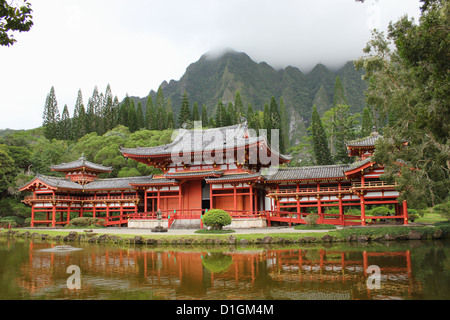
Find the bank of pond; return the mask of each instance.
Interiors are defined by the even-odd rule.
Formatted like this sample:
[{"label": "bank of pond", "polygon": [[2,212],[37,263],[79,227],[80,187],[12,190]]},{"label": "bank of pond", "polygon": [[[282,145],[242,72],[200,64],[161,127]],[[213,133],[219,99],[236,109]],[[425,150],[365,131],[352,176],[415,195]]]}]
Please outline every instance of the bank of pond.
[{"label": "bank of pond", "polygon": [[64,229],[41,230],[25,229],[6,229],[0,230],[0,237],[19,238],[37,240],[52,241],[60,243],[73,242],[102,243],[148,245],[165,245],[169,244],[186,245],[244,245],[277,244],[312,243],[355,242],[362,243],[366,242],[389,241],[418,240],[445,239],[449,238],[450,232],[450,223],[437,223],[433,225],[419,226],[362,227],[349,227],[332,230],[320,230],[308,232],[264,233],[264,230],[257,230],[250,234],[234,234],[233,230],[229,230],[228,233],[200,233],[193,235],[174,235],[170,233],[154,235],[113,234],[107,233],[102,233],[102,229],[81,229],[77,231],[64,231]]}]

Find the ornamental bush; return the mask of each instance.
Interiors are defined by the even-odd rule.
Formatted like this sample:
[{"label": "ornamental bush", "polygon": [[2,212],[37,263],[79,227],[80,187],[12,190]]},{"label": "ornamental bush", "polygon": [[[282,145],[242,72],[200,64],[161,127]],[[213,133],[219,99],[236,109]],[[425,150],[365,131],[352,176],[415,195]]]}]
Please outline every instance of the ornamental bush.
[{"label": "ornamental bush", "polygon": [[316,213],[312,213],[305,217],[306,224],[309,226],[314,226],[316,225],[319,218],[319,215]]},{"label": "ornamental bush", "polygon": [[231,224],[232,219],[230,215],[225,211],[220,209],[212,209],[203,215],[202,220],[203,224],[204,224],[209,227],[213,230],[221,230],[223,226]]},{"label": "ornamental bush", "polygon": [[81,217],[77,218],[71,219],[70,224],[66,226],[69,227],[88,227],[93,226],[104,227],[105,223],[105,220],[100,218],[86,217]]}]

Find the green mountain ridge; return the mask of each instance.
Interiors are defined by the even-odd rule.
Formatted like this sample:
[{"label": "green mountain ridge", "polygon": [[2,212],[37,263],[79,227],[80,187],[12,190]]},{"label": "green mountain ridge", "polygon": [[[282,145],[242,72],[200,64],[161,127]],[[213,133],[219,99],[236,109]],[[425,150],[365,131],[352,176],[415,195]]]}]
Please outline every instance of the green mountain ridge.
[{"label": "green mountain ridge", "polygon": [[[202,55],[199,60],[189,65],[184,74],[178,81],[174,80],[165,81],[160,85],[165,99],[170,97],[175,118],[179,114],[183,92],[187,92],[191,108],[196,101],[200,108],[205,103],[209,116],[214,115],[220,98],[225,105],[229,102],[234,102],[236,91],[239,91],[245,110],[250,103],[254,110],[263,110],[265,103],[269,103],[272,96],[278,101],[282,96],[286,107],[289,121],[291,125],[290,136],[293,143],[305,134],[311,118],[312,107],[315,103],[321,115],[332,107],[336,77],[340,78],[351,112],[361,112],[365,106],[364,91],[368,85],[361,79],[362,71],[356,71],[351,61],[347,62],[343,67],[336,71],[332,71],[322,64],[317,64],[307,75],[296,67],[290,66],[277,70],[265,62],[256,63],[247,54],[230,50],[219,56],[211,57],[207,54]],[[145,107],[147,98],[132,97],[136,102],[140,101]],[[156,98],[156,91],[151,89],[150,94],[154,102]]]}]

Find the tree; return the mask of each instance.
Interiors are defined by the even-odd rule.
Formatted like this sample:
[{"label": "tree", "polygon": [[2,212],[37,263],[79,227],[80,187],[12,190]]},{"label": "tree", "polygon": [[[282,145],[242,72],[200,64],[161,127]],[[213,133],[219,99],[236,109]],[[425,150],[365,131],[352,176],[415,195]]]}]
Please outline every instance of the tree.
[{"label": "tree", "polygon": [[313,106],[311,130],[312,142],[315,160],[317,165],[328,165],[332,163],[331,154],[328,145],[326,136],[316,105]]},{"label": "tree", "polygon": [[186,91],[184,91],[182,98],[182,102],[180,112],[178,119],[178,122],[180,127],[187,123],[190,119],[191,121],[191,114],[190,109],[188,96]]},{"label": "tree", "polygon": [[225,211],[220,209],[211,209],[203,215],[202,220],[203,224],[204,224],[209,227],[213,230],[221,230],[223,226],[231,224],[232,220],[230,215]]},{"label": "tree", "polygon": [[288,150],[290,144],[289,139],[289,125],[287,115],[287,113],[283,98],[281,96],[280,101],[280,105],[281,125],[281,130],[280,135],[282,135],[283,146],[281,146],[280,151],[284,152]]},{"label": "tree", "polygon": [[73,120],[73,124],[72,128],[73,132],[73,138],[76,140],[80,138],[80,137],[84,135],[83,127],[84,125],[83,123],[84,119],[81,119],[81,108],[83,108],[83,117],[84,115],[84,110],[82,94],[81,89],[79,89],[74,109]]},{"label": "tree", "polygon": [[134,101],[134,99],[130,99],[130,106],[128,109],[128,127],[131,133],[132,133],[138,130],[139,129],[138,126],[136,109]]},{"label": "tree", "polygon": [[193,107],[192,114],[192,119],[193,123],[195,121],[200,121],[200,116],[197,102],[195,102]]},{"label": "tree", "polygon": [[218,127],[222,127],[226,125],[226,110],[223,104],[221,99],[219,99],[217,106],[215,122],[215,126]]},{"label": "tree", "polygon": [[65,105],[63,109],[63,111],[59,127],[59,131],[60,135],[58,138],[64,140],[71,140],[72,138],[72,121],[71,121],[67,105]]},{"label": "tree", "polygon": [[333,105],[335,106],[342,105],[346,105],[348,104],[343,87],[339,77],[338,75],[335,80],[335,84],[333,101]]},{"label": "tree", "polygon": [[241,98],[240,93],[241,92],[237,91],[235,97],[234,105],[235,115],[235,119],[236,123],[241,123],[242,120],[240,120],[246,116]]},{"label": "tree", "polygon": [[365,137],[369,136],[372,131],[373,125],[372,120],[368,106],[363,109],[363,112],[361,124],[361,131],[360,135],[361,137]]},{"label": "tree", "polygon": [[[394,23],[390,22],[387,38],[383,33],[374,31],[371,39],[364,49],[365,56],[354,62],[358,69],[364,68],[366,73],[364,77],[369,85],[366,94],[366,102],[379,115],[395,115],[383,129],[383,139],[377,142],[374,160],[385,165],[385,174],[383,178],[389,181],[395,180],[401,193],[398,201],[407,200],[410,206],[417,208],[436,205],[445,201],[450,191],[449,173],[450,169],[450,147],[448,142],[450,135],[450,109],[448,104],[450,89],[450,71],[449,1],[428,0],[422,1],[421,14],[418,23],[405,16]],[[378,118],[373,117],[377,126],[381,123]]]},{"label": "tree", "polygon": [[26,1],[19,7],[13,3],[12,1],[10,5],[6,0],[0,0],[0,46],[9,46],[14,44],[17,40],[13,36],[12,32],[18,31],[19,32],[26,32],[30,30],[33,25],[31,12],[32,14],[31,4]]},{"label": "tree", "polygon": [[335,163],[347,163],[351,160],[348,156],[347,150],[345,142],[356,138],[356,126],[358,123],[357,118],[361,115],[357,114],[354,115],[350,114],[350,106],[346,105],[337,105],[324,113],[322,120],[322,124],[329,141],[330,152]]},{"label": "tree", "polygon": [[58,138],[59,134],[58,126],[60,119],[60,115],[56,98],[54,87],[52,85],[50,92],[47,96],[45,104],[43,118],[44,134],[47,139],[54,139]]},{"label": "tree", "polygon": [[145,120],[146,128],[150,130],[153,130],[156,126],[156,124],[154,122],[154,110],[153,101],[151,95],[149,94],[147,98],[145,116]]},{"label": "tree", "polygon": [[175,121],[173,112],[172,107],[171,100],[169,97],[167,100],[167,129],[174,129],[175,127]]},{"label": "tree", "polygon": [[136,112],[136,116],[137,130],[143,129],[145,127],[144,124],[144,117],[142,105],[140,101],[139,100]]},{"label": "tree", "polygon": [[167,115],[165,102],[163,93],[161,87],[159,87],[157,93],[155,105],[155,120],[154,118],[155,126],[154,130],[163,130],[168,127],[167,126]]},{"label": "tree", "polygon": [[209,125],[208,121],[208,117],[207,113],[206,106],[204,103],[202,107],[202,112],[201,116],[202,124],[205,128],[206,127]]}]

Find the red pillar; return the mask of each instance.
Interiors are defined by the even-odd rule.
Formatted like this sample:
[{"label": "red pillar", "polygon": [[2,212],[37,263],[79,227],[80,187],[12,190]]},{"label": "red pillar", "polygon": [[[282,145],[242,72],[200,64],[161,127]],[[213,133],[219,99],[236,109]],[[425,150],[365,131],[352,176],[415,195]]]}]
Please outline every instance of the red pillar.
[{"label": "red pillar", "polygon": [[52,212],[52,227],[55,227],[56,225],[56,201],[53,201],[52,204],[53,205]]},{"label": "red pillar", "polygon": [[35,206],[34,202],[31,206],[32,211],[31,214],[31,227],[34,227],[35,213]]},{"label": "red pillar", "polygon": [[361,225],[364,226],[366,225],[365,212],[365,210],[364,197],[362,193],[360,196],[361,213]]},{"label": "red pillar", "polygon": [[252,215],[253,213],[253,189],[251,183],[249,186],[249,190],[250,196],[249,194],[250,200],[250,210]]},{"label": "red pillar", "polygon": [[403,214],[404,224],[407,225],[408,223],[408,218],[407,203],[405,199],[402,204],[403,206]]}]

